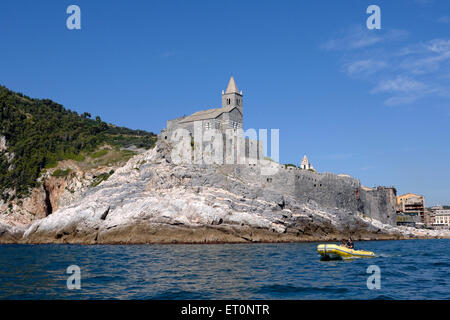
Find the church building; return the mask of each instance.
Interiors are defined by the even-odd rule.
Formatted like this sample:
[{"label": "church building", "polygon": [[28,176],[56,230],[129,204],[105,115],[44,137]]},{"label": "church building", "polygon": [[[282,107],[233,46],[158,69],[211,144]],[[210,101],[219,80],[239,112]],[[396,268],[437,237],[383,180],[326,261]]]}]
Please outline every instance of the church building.
[{"label": "church building", "polygon": [[315,170],[313,166],[309,161],[308,157],[305,154],[304,156],[301,163],[300,168],[304,170],[312,170],[316,171]]},{"label": "church building", "polygon": [[203,131],[211,129],[216,129],[224,133],[228,129],[243,129],[243,92],[238,90],[235,80],[232,75],[229,81],[226,91],[222,91],[222,107],[213,109],[198,111],[188,116],[185,116],[167,121],[167,129],[169,132],[180,128],[187,129],[193,136],[194,128],[194,122],[201,122]]}]

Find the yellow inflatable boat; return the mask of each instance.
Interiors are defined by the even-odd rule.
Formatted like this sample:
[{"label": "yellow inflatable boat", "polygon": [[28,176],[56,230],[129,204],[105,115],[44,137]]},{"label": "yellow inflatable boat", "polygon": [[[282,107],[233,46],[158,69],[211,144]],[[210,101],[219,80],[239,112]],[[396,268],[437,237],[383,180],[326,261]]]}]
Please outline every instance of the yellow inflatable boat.
[{"label": "yellow inflatable boat", "polygon": [[320,244],[317,248],[318,252],[323,258],[334,259],[338,259],[356,257],[374,257],[375,255],[374,253],[369,251],[357,250],[351,249],[346,247],[333,244]]}]

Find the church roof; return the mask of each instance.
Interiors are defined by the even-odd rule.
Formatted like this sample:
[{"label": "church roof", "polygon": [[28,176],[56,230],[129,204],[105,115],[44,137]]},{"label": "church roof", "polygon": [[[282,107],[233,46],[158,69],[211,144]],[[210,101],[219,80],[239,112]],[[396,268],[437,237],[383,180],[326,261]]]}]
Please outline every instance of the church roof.
[{"label": "church roof", "polygon": [[219,116],[223,113],[227,112],[231,112],[234,108],[238,108],[235,106],[231,106],[229,107],[218,108],[212,109],[204,110],[196,112],[180,121],[180,123],[184,123],[196,121],[201,120],[213,119],[218,117]]},{"label": "church roof", "polygon": [[238,89],[233,76],[231,76],[225,93],[239,93]]}]

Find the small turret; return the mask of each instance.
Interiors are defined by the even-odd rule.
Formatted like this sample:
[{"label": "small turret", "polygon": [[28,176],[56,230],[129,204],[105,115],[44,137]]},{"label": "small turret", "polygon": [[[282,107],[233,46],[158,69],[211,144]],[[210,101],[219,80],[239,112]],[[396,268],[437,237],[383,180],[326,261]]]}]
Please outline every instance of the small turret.
[{"label": "small turret", "polygon": [[308,158],[305,154],[301,162],[300,168],[306,170],[314,170],[314,167],[310,163]]}]

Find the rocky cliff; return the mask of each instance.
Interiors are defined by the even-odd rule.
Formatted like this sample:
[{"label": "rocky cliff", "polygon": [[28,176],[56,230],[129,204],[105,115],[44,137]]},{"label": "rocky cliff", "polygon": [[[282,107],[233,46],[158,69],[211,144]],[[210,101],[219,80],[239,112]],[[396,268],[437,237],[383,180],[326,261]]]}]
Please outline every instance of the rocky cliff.
[{"label": "rocky cliff", "polygon": [[[254,175],[249,174],[249,168],[244,166],[218,166],[175,165],[170,158],[170,145],[160,140],[154,149],[134,157],[124,166],[116,170],[108,180],[95,187],[90,187],[74,195],[74,199],[51,214],[24,227],[0,224],[0,242],[45,243],[204,243],[268,241],[272,242],[293,241],[334,240],[349,236],[359,239],[390,239],[446,236],[434,231],[420,231],[415,229],[394,227],[367,216],[356,210],[322,205],[313,199],[305,200],[269,187]],[[262,165],[275,165],[266,163]]]},{"label": "rocky cliff", "polygon": [[[106,173],[117,168],[117,166],[102,166],[86,170],[81,169],[74,161],[63,161],[55,168],[46,172],[39,178],[40,186],[32,189],[29,196],[19,198],[19,196],[9,201],[0,200],[0,222],[21,227],[28,225],[35,220],[42,219],[56,211],[61,207],[70,203],[79,196],[83,192],[92,185],[96,177]],[[55,176],[54,173],[61,167],[71,172],[65,176]]]}]

